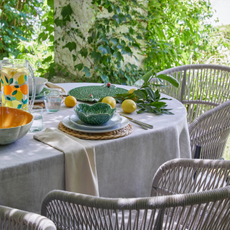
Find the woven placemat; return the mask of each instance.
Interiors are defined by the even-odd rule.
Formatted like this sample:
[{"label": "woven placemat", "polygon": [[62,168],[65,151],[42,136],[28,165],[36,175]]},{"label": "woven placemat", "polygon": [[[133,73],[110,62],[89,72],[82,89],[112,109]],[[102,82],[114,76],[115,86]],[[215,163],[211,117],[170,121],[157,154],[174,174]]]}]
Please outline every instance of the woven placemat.
[{"label": "woven placemat", "polygon": [[68,134],[81,139],[98,140],[114,139],[126,136],[130,134],[130,132],[131,134],[133,129],[131,124],[129,124],[125,127],[118,130],[108,132],[104,133],[87,133],[73,130],[66,127],[60,121],[58,128],[62,131]]}]

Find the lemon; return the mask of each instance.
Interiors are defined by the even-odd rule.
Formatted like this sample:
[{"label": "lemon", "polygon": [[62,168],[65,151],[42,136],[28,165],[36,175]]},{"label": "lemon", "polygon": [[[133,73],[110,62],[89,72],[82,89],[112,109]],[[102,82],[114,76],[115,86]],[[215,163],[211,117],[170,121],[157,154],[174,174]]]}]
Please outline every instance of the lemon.
[{"label": "lemon", "polygon": [[115,108],[116,104],[116,100],[112,97],[110,96],[106,96],[108,97],[103,98],[101,102],[109,104],[112,108]]},{"label": "lemon", "polygon": [[77,103],[77,101],[75,97],[71,96],[67,96],[65,99],[65,105],[68,107],[74,107]]},{"label": "lemon", "polygon": [[131,89],[127,92],[130,94],[131,94],[135,91],[137,90],[134,88]]},{"label": "lemon", "polygon": [[135,111],[137,106],[136,105],[136,104],[133,100],[129,99],[127,99],[123,101],[121,106],[124,112],[127,113],[131,113]]}]

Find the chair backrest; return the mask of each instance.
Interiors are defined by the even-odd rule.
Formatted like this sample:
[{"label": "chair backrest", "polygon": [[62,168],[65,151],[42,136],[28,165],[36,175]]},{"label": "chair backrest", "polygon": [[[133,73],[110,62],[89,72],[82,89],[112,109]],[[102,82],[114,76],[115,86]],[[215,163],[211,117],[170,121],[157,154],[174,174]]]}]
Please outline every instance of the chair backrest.
[{"label": "chair backrest", "polygon": [[122,230],[126,229],[133,230],[153,230],[194,229],[199,230],[222,229],[228,229],[230,214],[230,186],[214,190],[189,194],[183,194],[157,197],[120,199],[104,198],[97,197],[64,191],[53,191],[48,194],[42,204],[42,214],[45,215],[53,221],[58,229],[67,229],[72,230],[76,229],[107,230]]},{"label": "chair backrest", "polygon": [[222,157],[230,132],[230,100],[223,103],[212,109],[202,114],[192,122],[189,126],[190,141],[192,156],[194,156],[197,145],[202,146],[201,149],[200,159],[219,159]]},{"label": "chair backrest", "polygon": [[157,75],[164,74],[170,75],[176,78],[180,83],[179,87],[177,89],[163,80],[164,84],[168,87],[162,87],[159,91],[171,96],[181,101],[185,105],[187,109],[188,119],[188,123],[191,123],[192,121],[203,113],[226,101],[230,99],[230,67],[217,65],[201,64],[197,64],[195,65],[187,65],[171,68],[157,73]]},{"label": "chair backrest", "polygon": [[202,192],[208,190],[216,189],[230,185],[230,161],[217,160],[213,160],[187,159],[174,159],[165,163],[159,167],[153,178],[151,192],[151,196],[158,196],[176,194],[180,194]]},{"label": "chair backrest", "polygon": [[20,210],[5,206],[0,205],[0,230],[12,230],[10,229],[19,230],[56,230],[56,228],[53,222],[44,216],[37,214]]}]

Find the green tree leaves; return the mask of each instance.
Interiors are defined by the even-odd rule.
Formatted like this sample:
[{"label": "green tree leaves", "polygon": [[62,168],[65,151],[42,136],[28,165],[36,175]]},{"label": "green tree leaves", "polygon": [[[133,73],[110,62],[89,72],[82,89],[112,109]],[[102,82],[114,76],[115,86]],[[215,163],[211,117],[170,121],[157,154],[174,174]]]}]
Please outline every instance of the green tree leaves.
[{"label": "green tree leaves", "polygon": [[71,52],[71,51],[76,49],[76,42],[69,42],[64,46],[62,47],[64,48],[68,48],[70,52]]}]

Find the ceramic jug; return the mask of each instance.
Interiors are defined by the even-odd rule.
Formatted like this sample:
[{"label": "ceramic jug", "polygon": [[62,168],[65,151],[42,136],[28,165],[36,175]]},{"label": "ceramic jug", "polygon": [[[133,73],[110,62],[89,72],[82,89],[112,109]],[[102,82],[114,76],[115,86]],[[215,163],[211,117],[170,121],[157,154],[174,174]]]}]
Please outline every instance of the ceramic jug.
[{"label": "ceramic jug", "polygon": [[[34,74],[31,66],[27,60],[15,59],[7,59],[0,61],[1,81],[1,86],[2,106],[15,108],[25,110],[30,112],[32,108],[34,103],[36,87],[35,82]],[[29,96],[29,87],[32,87],[32,94],[33,95]],[[32,86],[28,82],[29,78],[33,79],[32,80]]]}]

